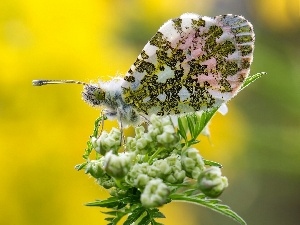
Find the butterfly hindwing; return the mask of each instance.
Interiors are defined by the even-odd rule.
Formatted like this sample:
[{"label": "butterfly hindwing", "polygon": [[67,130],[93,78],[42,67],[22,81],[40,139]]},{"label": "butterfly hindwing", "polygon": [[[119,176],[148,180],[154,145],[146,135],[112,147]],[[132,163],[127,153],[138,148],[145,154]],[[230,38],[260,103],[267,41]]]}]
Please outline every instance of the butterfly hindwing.
[{"label": "butterfly hindwing", "polygon": [[132,104],[136,110],[146,115],[156,114],[161,115],[166,115],[193,112],[208,109],[219,106],[223,103],[231,99],[237,93],[245,78],[248,76],[253,56],[254,42],[254,34],[252,26],[248,21],[241,16],[228,15],[218,16],[213,18],[187,13],[178,18],[167,21],[158,31],[145,46],[141,53],[124,78],[124,82],[122,85],[122,94],[124,99],[127,104]]}]

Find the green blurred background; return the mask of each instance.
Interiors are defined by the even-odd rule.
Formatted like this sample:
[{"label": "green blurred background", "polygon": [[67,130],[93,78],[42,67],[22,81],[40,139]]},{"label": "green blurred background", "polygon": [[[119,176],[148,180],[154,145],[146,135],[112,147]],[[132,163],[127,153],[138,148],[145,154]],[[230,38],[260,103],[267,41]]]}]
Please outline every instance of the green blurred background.
[{"label": "green blurred background", "polygon": [[[256,46],[251,74],[264,71],[269,73],[249,87],[229,103],[229,112],[226,116],[216,115],[211,123],[211,139],[204,138],[200,145],[201,153],[207,158],[224,164],[223,173],[229,178],[230,186],[221,197],[224,203],[229,205],[250,224],[279,225],[293,225],[300,224],[300,134],[300,106],[300,46],[300,0],[190,0],[186,1],[176,0],[88,0],[84,1],[72,0],[0,0],[0,127],[1,166],[0,201],[0,224],[17,225],[106,224],[99,208],[90,208],[83,206],[86,202],[107,196],[106,191],[102,189],[83,173],[74,170],[75,165],[82,162],[81,156],[93,127],[93,122],[99,114],[99,110],[94,109],[82,102],[80,95],[82,87],[74,85],[63,85],[40,87],[31,87],[31,79],[75,79],[85,81],[102,79],[107,80],[113,76],[126,73],[145,44],[164,22],[188,11],[209,16],[231,13],[243,15],[253,23],[256,34]],[[195,225],[228,225],[236,222],[201,207],[179,203],[171,203],[162,209],[168,219],[160,221],[170,225],[184,224]]]}]

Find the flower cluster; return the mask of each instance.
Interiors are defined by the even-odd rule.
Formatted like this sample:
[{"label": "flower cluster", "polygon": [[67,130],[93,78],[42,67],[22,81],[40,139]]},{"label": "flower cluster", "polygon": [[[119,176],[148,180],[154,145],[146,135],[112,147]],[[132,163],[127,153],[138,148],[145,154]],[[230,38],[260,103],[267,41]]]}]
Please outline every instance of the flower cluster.
[{"label": "flower cluster", "polygon": [[92,137],[90,141],[96,152],[100,154],[97,160],[91,160],[86,164],[85,171],[96,179],[98,184],[111,191],[111,194],[120,192],[129,188],[136,188],[140,193],[140,201],[143,206],[149,208],[161,206],[170,201],[169,196],[178,186],[183,185],[203,192],[206,196],[213,197],[219,196],[228,185],[227,178],[222,176],[220,168],[213,166],[207,168],[202,157],[197,149],[185,144],[177,131],[169,117],[160,117],[153,115],[150,119],[150,123],[146,132],[143,126],[136,127],[135,132],[135,137],[127,137],[125,145],[121,147],[121,131],[115,128],[108,133],[103,131],[99,137]]}]

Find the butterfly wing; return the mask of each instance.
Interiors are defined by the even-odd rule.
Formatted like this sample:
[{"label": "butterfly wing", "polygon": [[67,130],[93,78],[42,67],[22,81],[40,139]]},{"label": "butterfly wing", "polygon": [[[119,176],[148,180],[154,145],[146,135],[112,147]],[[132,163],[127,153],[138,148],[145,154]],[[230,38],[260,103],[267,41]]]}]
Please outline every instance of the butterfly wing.
[{"label": "butterfly wing", "polygon": [[252,26],[248,21],[241,16],[229,15],[217,16],[213,18],[187,13],[178,18],[167,21],[150,40],[146,45],[137,59],[125,76],[122,86],[122,95],[125,102],[132,105],[138,111],[146,115],[156,114],[161,115],[166,115],[193,112],[217,107],[226,102],[236,95],[244,80],[248,76],[253,56],[254,42],[254,34]]}]

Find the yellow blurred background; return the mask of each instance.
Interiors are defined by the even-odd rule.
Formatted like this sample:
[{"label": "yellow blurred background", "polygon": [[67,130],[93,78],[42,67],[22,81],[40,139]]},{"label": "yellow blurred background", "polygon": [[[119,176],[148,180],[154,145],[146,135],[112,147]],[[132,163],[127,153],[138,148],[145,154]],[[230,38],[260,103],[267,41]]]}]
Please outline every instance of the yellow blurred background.
[{"label": "yellow blurred background", "polygon": [[[87,82],[109,79],[113,76],[126,73],[145,44],[163,23],[186,12],[193,12],[202,15],[212,16],[231,13],[243,15],[253,23],[256,33],[256,45],[253,65],[251,73],[265,71],[269,74],[257,81],[229,103],[229,112],[226,116],[216,115],[211,124],[211,141],[204,137],[199,147],[201,152],[206,158],[219,162],[224,165],[223,173],[229,178],[230,186],[221,197],[224,203],[229,205],[250,224],[278,225],[299,224],[300,154],[300,106],[300,49],[299,45],[300,25],[300,1],[294,0],[196,0],[183,1],[177,0],[112,0],[108,1],[94,0],[81,1],[75,0],[0,0],[0,124],[1,174],[0,195],[0,224],[15,225],[106,224],[99,208],[87,208],[84,203],[107,196],[106,191],[98,186],[82,172],[74,171],[74,166],[83,161],[81,157],[95,120],[99,114],[99,110],[91,108],[82,101],[80,92],[83,88],[78,85],[58,85],[42,87],[31,87],[32,79],[74,79]],[[193,225],[208,224],[234,224],[233,221],[201,207],[178,203],[171,203],[162,209],[168,219],[159,221],[167,224],[178,225],[183,223]]]}]

